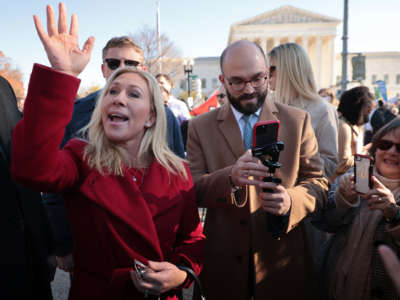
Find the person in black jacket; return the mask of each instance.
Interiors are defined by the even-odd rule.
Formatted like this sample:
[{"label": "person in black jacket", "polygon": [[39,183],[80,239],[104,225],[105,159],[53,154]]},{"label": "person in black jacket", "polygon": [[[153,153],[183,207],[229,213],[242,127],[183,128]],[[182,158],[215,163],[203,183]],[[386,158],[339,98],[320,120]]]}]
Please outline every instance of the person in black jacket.
[{"label": "person in black jacket", "polygon": [[15,95],[12,88],[6,79],[0,76],[0,191],[1,195],[0,208],[0,235],[2,239],[0,250],[0,263],[1,267],[0,278],[0,299],[52,299],[50,283],[54,275],[54,268],[49,263],[52,256],[53,243],[49,223],[43,205],[40,193],[30,191],[13,181],[10,174],[11,148],[11,139],[12,129],[21,117],[21,113],[18,109]]},{"label": "person in black jacket", "polygon": [[[72,254],[73,242],[68,220],[64,206],[64,202],[61,196],[57,194],[51,194],[45,193],[43,196],[46,209],[48,214],[55,238],[56,246],[55,248],[58,268],[68,272],[72,272],[73,268]],[[101,66],[103,77],[107,80],[114,70],[125,66],[136,67],[140,69],[145,69],[143,51],[132,39],[126,36],[111,38],[102,50],[103,62]],[[60,147],[61,148],[71,139],[75,137],[80,137],[85,138],[84,134],[81,130],[89,123],[98,98],[103,90],[99,90],[75,101],[73,114],[70,123],[67,125],[64,137]],[[165,111],[167,119],[167,140],[169,148],[177,155],[183,158],[185,157],[183,142],[179,125],[171,110],[165,106]]]}]

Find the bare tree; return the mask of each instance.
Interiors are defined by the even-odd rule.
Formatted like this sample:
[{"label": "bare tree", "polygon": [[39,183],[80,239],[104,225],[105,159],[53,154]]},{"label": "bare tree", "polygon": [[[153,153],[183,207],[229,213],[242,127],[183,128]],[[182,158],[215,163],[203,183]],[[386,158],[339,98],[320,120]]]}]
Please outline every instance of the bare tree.
[{"label": "bare tree", "polygon": [[166,34],[161,34],[160,38],[161,44],[161,54],[158,53],[158,38],[156,29],[151,28],[148,26],[144,26],[132,35],[131,33],[131,38],[135,40],[144,52],[145,64],[150,73],[155,75],[159,73],[159,64],[161,64],[162,73],[166,73],[175,79],[183,76],[183,70],[181,52],[179,48],[169,38]]}]

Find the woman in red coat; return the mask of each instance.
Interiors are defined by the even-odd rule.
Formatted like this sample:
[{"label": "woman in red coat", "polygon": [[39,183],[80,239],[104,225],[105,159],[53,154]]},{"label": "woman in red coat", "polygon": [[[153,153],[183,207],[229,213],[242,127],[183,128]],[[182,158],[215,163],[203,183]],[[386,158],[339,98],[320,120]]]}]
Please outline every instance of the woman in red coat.
[{"label": "woman in red coat", "polygon": [[[166,124],[164,109],[157,81],[148,73],[130,68],[122,68],[115,71],[106,84],[87,129],[88,140],[73,139],[61,150],[57,149],[64,135],[64,130],[72,115],[73,105],[80,81],[76,78],[88,63],[95,38],[89,38],[81,51],[78,46],[77,18],[73,14],[69,33],[65,6],[60,3],[58,29],[51,6],[47,6],[48,34],[44,30],[38,18],[34,17],[36,28],[50,61],[52,68],[39,65],[34,66],[29,85],[24,117],[17,125],[13,133],[12,173],[16,180],[39,191],[61,192],[64,196],[74,238],[74,259],[75,265],[71,284],[70,299],[136,299],[159,296],[163,299],[176,299],[179,289],[188,285],[187,274],[179,266],[191,267],[198,274],[202,266],[202,248],[204,237],[198,216],[192,180],[186,164],[169,150],[165,142]],[[132,270],[135,260],[142,262],[147,267],[141,276]]]}]

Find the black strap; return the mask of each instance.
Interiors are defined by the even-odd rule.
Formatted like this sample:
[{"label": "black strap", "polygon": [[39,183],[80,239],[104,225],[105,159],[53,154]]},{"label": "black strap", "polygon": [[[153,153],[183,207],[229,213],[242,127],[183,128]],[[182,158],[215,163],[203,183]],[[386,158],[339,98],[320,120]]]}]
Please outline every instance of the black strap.
[{"label": "black strap", "polygon": [[204,300],[206,300],[206,298],[203,291],[201,283],[198,277],[194,271],[191,268],[184,266],[179,265],[178,268],[186,272],[187,272],[188,276],[190,276],[195,282],[199,290],[201,299]]}]

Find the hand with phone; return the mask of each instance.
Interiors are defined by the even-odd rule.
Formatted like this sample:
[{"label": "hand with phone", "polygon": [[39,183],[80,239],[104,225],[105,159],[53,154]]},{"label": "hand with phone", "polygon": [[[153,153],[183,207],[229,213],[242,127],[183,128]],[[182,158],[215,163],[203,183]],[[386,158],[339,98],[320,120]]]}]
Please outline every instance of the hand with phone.
[{"label": "hand with phone", "polygon": [[134,270],[131,271],[131,278],[136,288],[143,293],[147,298],[147,295],[154,295],[159,296],[159,295],[179,286],[183,284],[186,279],[187,275],[186,271],[181,270],[175,265],[171,263],[167,262],[161,262],[149,261],[147,266],[140,262],[135,261]]},{"label": "hand with phone", "polygon": [[[237,186],[242,187],[246,185],[257,185],[261,182],[260,178],[264,177],[268,172],[268,168],[261,164],[259,160],[252,155],[251,150],[247,150],[236,162],[233,166],[231,172],[231,176],[233,184]],[[252,178],[248,177],[252,176]]]},{"label": "hand with phone", "polygon": [[381,210],[383,214],[387,219],[392,219],[397,212],[396,203],[394,196],[390,190],[386,187],[374,176],[372,177],[374,188],[369,191],[365,196],[368,206],[369,210]]},{"label": "hand with phone", "polygon": [[[281,184],[277,184],[273,182],[260,182],[258,186],[260,189],[259,198],[260,198],[263,210],[277,216],[285,215],[289,210],[291,206],[291,199],[285,188]],[[265,191],[267,188],[268,192]]]}]

